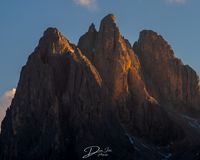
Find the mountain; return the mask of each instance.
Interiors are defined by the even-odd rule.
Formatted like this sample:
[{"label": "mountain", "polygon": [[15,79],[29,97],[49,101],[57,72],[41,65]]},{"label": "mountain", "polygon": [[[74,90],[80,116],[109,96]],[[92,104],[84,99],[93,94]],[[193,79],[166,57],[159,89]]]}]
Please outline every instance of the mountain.
[{"label": "mountain", "polygon": [[138,41],[133,46],[122,36],[116,23],[115,15],[110,14],[102,19],[99,30],[92,24],[84,35],[80,37],[77,46],[71,43],[55,28],[48,28],[44,33],[33,53],[29,57],[27,63],[22,69],[15,96],[2,123],[0,138],[0,160],[64,160],[69,159],[73,160],[88,159],[126,160],[137,159],[198,159],[200,147],[200,124],[198,119],[200,115],[200,109],[199,78],[192,68],[183,64],[180,60],[176,58],[169,44],[155,32],[146,30],[141,32]]},{"label": "mountain", "polygon": [[147,87],[147,89],[150,93],[152,95],[158,100],[162,103],[162,105],[167,107],[171,106],[183,111],[191,112],[195,113],[196,111],[199,112],[200,106],[199,108],[200,101],[199,96],[200,98],[199,92],[200,94],[199,78],[194,70],[189,66],[182,63],[180,59],[176,58],[173,51],[168,43],[161,36],[156,33],[152,31],[143,31],[140,33],[139,40],[134,44],[133,48],[136,52],[140,61],[142,65],[143,75],[143,79]]}]

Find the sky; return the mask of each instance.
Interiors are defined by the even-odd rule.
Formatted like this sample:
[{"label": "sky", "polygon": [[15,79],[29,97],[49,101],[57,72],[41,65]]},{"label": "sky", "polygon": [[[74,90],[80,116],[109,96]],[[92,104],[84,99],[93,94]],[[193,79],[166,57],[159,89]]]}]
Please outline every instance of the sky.
[{"label": "sky", "polygon": [[80,36],[86,32],[93,21],[98,29],[100,21],[106,14],[113,13],[117,19],[117,24],[122,34],[133,44],[138,38],[139,32],[144,29],[150,29],[155,31],[162,35],[167,40],[174,50],[176,56],[182,59],[185,64],[188,64],[196,70],[199,75],[200,71],[200,62],[199,64],[200,54],[199,48],[200,42],[199,40],[200,36],[200,12],[199,8],[200,4],[200,0],[33,0],[35,1],[19,0],[15,1],[11,0],[1,0],[0,3],[0,81],[0,97],[4,95],[9,90],[16,87],[19,79],[21,68],[26,63],[28,56],[32,53],[45,29],[49,27],[56,27],[73,43],[77,43]]}]

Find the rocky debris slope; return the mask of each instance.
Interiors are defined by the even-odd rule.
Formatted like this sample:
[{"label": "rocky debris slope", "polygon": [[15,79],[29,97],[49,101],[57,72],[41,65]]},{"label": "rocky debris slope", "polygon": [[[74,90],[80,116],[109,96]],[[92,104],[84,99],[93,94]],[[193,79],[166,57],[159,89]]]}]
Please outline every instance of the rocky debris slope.
[{"label": "rocky debris slope", "polygon": [[[154,36],[155,42],[142,34],[132,50],[130,43],[121,35],[115,21],[115,17],[110,14],[101,21],[99,32],[92,23],[87,32],[81,37],[77,46],[70,43],[56,28],[50,28],[46,30],[34,52],[30,55],[26,64],[22,69],[20,78],[15,96],[2,124],[2,131],[0,137],[0,159],[5,160],[24,160],[29,159],[33,160],[82,159],[86,147],[95,145],[104,148],[108,147],[113,150],[106,156],[96,154],[87,159],[99,159],[103,158],[113,160],[145,159],[148,157],[151,159],[181,157],[181,152],[188,148],[197,152],[197,148],[200,143],[196,141],[195,145],[189,145],[192,141],[190,139],[199,135],[199,131],[194,127],[188,132],[188,123],[182,115],[179,119],[174,115],[180,114],[175,108],[179,101],[184,101],[187,94],[189,103],[182,108],[194,109],[198,110],[198,88],[195,88],[198,77],[192,69],[185,78],[184,74],[187,67],[180,64],[179,68],[183,68],[181,73],[178,77],[173,69],[176,58],[165,50],[169,47],[162,38],[158,40]],[[164,84],[169,77],[157,80],[155,76],[158,78],[163,64],[172,71],[181,82],[182,86],[176,83],[175,87],[181,87],[182,96],[178,98],[172,96],[177,94],[173,83]],[[163,63],[152,63],[157,56]],[[172,59],[172,67],[167,62]],[[171,97],[165,97],[169,91]],[[170,110],[166,107],[171,106]],[[188,151],[187,155],[192,154]],[[179,147],[183,145],[187,147]],[[162,55],[159,53],[163,51]]]}]

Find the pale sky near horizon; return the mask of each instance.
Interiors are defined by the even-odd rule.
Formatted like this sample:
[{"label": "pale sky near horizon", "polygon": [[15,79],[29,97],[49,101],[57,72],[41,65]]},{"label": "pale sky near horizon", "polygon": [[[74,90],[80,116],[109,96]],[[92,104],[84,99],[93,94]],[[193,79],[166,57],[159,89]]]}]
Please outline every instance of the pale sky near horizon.
[{"label": "pale sky near horizon", "polygon": [[155,31],[162,35],[169,43],[172,47],[177,57],[183,60],[184,63],[190,65],[200,74],[200,62],[199,64],[200,55],[199,47],[200,41],[199,39],[200,35],[200,8],[200,0],[55,0],[36,0],[32,1],[22,0],[13,1],[9,0],[1,0],[0,3],[0,59],[0,95],[1,95],[10,89],[16,86],[19,79],[21,68],[26,62],[28,57],[37,45],[40,37],[46,28],[51,27],[56,27],[73,43],[77,43],[79,37],[87,31],[90,24],[94,22],[98,30],[100,21],[106,14],[113,13],[117,19],[117,24],[122,34],[133,44],[138,38],[139,32],[144,29],[150,29]]}]

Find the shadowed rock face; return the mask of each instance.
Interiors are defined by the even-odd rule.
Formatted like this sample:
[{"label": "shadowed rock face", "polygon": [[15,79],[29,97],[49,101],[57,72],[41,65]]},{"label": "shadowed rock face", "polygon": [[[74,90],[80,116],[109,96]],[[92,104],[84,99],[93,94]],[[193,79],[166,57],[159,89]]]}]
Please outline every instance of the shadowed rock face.
[{"label": "shadowed rock face", "polygon": [[[99,159],[103,158],[113,160],[147,159],[157,159],[166,158],[167,152],[174,153],[174,156],[181,157],[181,152],[187,150],[187,144],[193,143],[191,137],[199,136],[198,130],[194,129],[188,130],[188,121],[198,123],[195,120],[180,116],[178,112],[172,111],[163,106],[170,104],[174,105],[175,103],[185,99],[186,94],[191,103],[189,107],[198,109],[198,99],[197,95],[198,91],[193,83],[199,80],[194,71],[188,67],[183,66],[174,56],[168,46],[164,40],[153,32],[146,31],[142,32],[139,40],[134,46],[134,51],[131,47],[130,43],[121,36],[113,15],[107,15],[101,22],[99,31],[96,30],[94,24],[89,27],[88,32],[81,37],[77,46],[71,44],[56,28],[48,28],[45,32],[34,52],[30,55],[26,64],[22,69],[20,78],[15,96],[2,124],[2,131],[0,137],[0,159],[5,160],[57,160],[67,159],[80,160],[85,153],[83,149],[89,146],[100,146],[101,148],[110,147],[113,151],[106,157],[98,157],[97,154],[87,159]],[[160,69],[153,69],[153,63],[157,58],[163,61],[162,65],[166,65],[169,71],[173,71],[175,78],[164,77],[156,81],[151,75],[159,76]],[[164,81],[170,79],[172,82],[177,76],[182,85],[180,91],[183,94],[177,98],[173,97],[177,89],[173,86],[180,87],[179,84],[169,83],[166,85]],[[200,143],[196,140],[195,145],[188,146],[192,150],[199,151],[196,147]],[[182,68],[179,76],[176,75],[178,68]],[[166,97],[169,89],[172,97]],[[169,58],[173,60],[168,65]],[[162,50],[165,54],[159,55]],[[184,72],[188,74],[184,78]],[[160,89],[163,83],[163,91]],[[145,55],[150,52],[149,57]],[[191,155],[188,151],[187,156]],[[161,146],[166,149],[160,149]],[[153,35],[148,37],[147,34]]]}]

